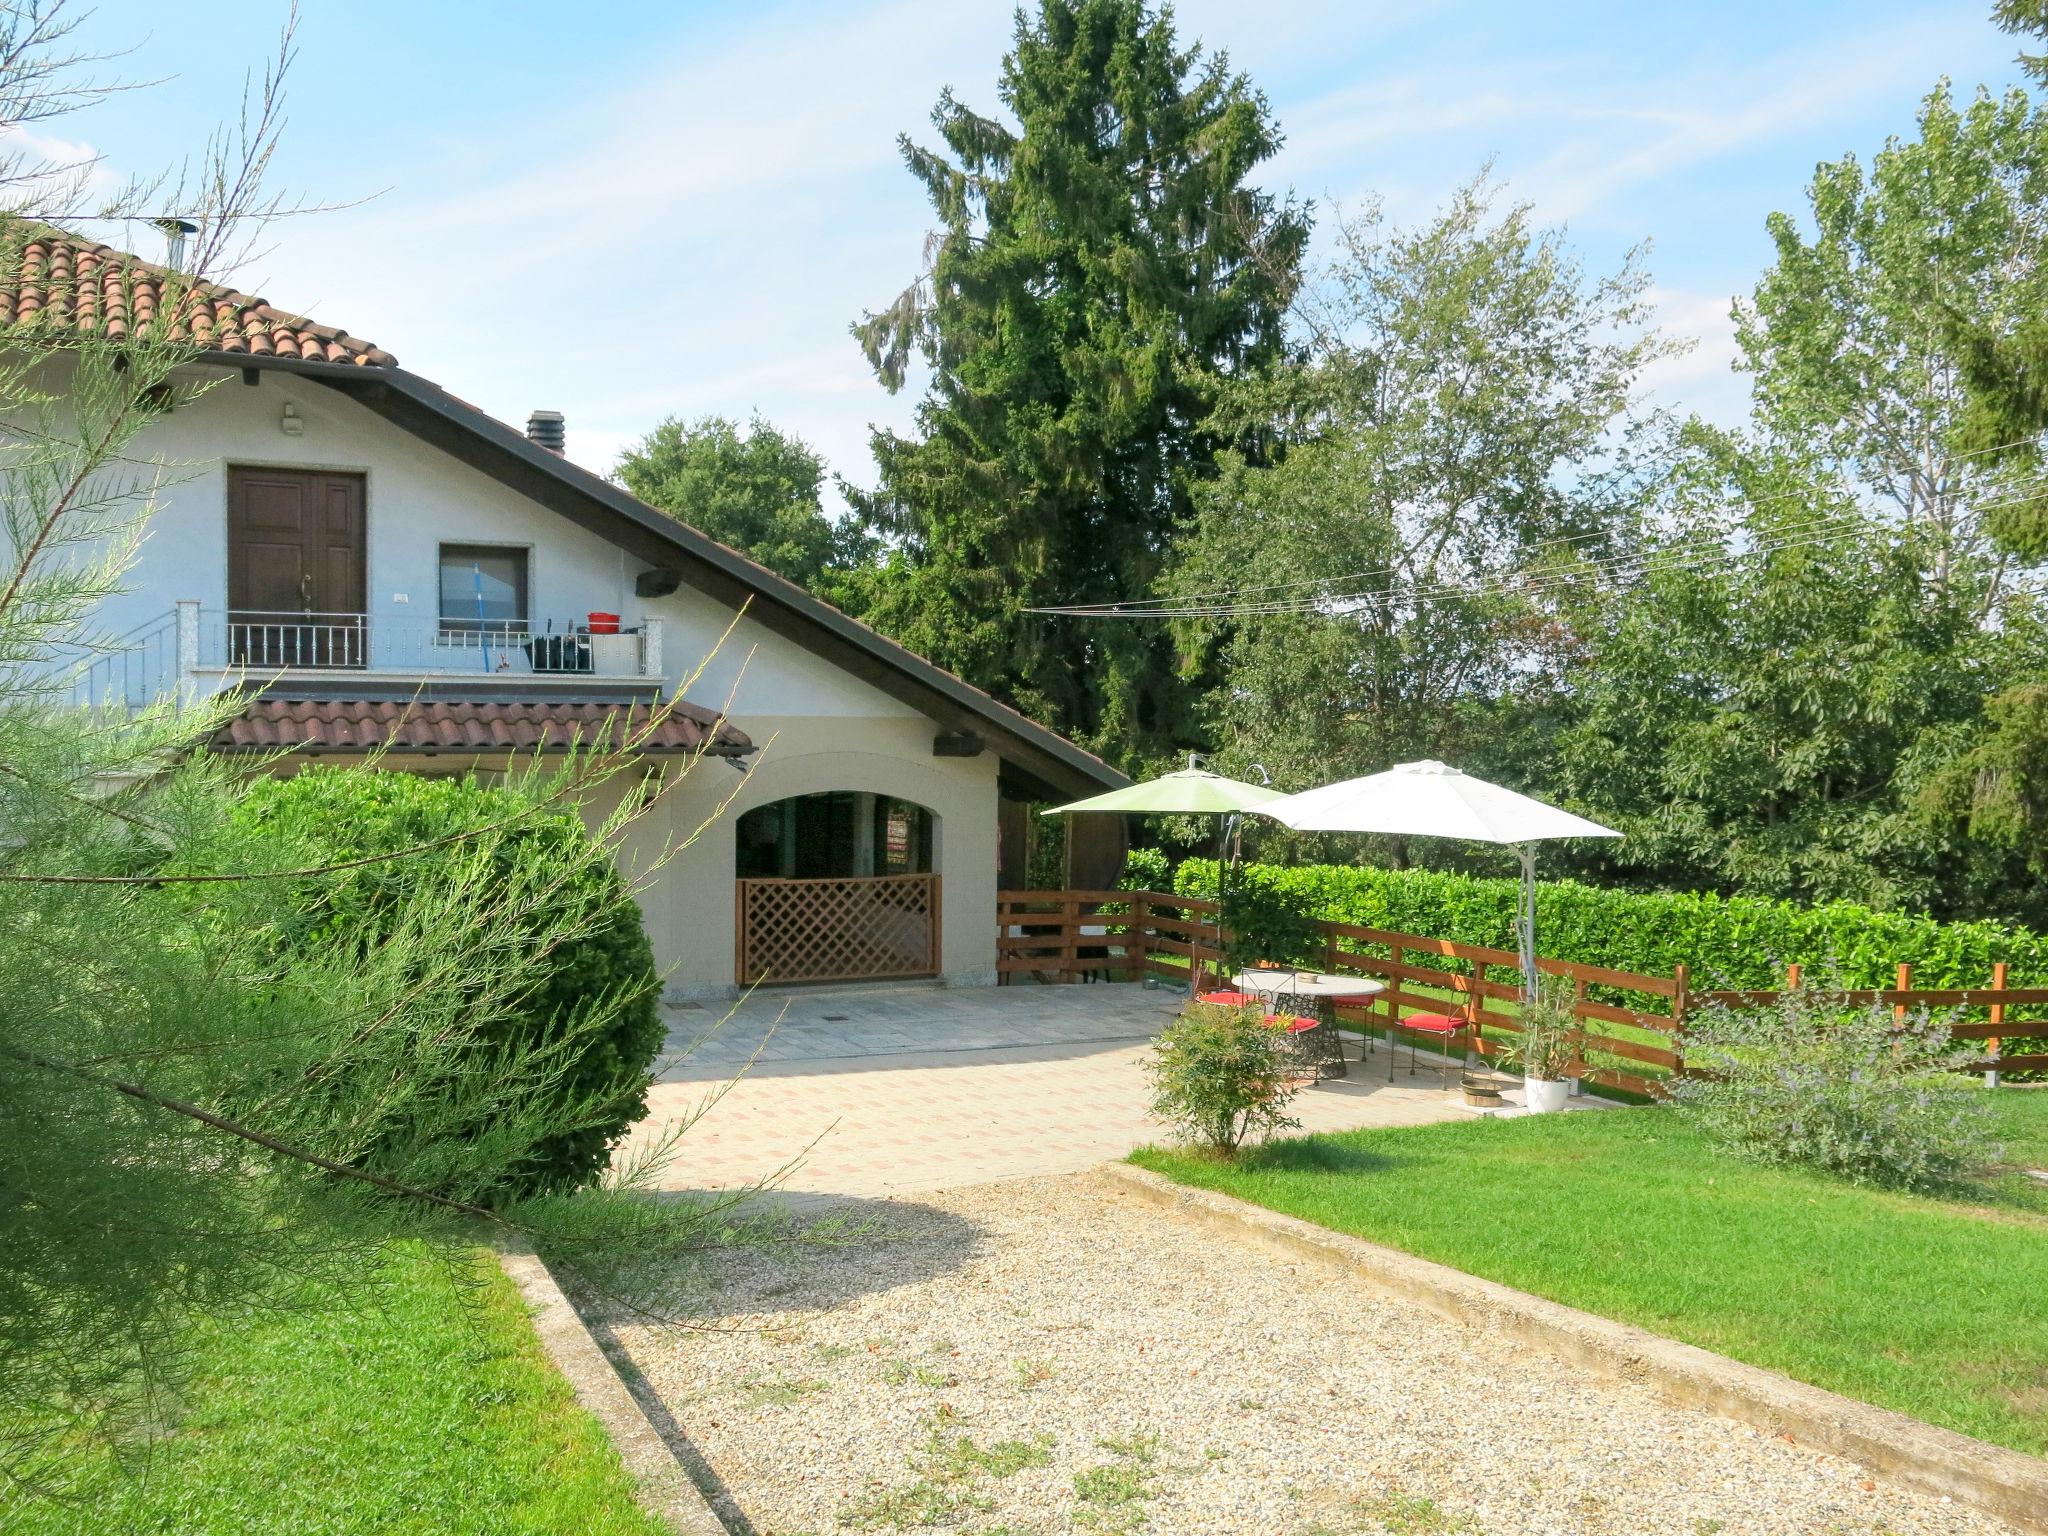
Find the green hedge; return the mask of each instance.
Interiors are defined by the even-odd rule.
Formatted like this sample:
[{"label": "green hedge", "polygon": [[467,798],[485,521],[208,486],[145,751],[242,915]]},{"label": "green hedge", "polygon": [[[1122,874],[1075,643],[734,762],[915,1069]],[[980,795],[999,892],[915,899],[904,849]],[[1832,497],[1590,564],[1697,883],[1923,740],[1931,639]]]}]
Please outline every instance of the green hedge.
[{"label": "green hedge", "polygon": [[[1899,962],[1911,962],[1916,986],[1942,988],[1987,985],[1994,961],[2007,961],[2011,986],[2048,986],[2048,936],[1991,921],[1945,923],[1914,914],[1872,910],[1846,901],[1803,907],[1788,902],[1693,893],[1643,894],[1559,881],[1538,884],[1538,946],[1543,956],[1665,977],[1684,962],[1695,988],[1776,986],[1787,962],[1800,962],[1818,977],[1832,963],[1848,986],[1891,987]],[[1428,871],[1321,865],[1287,868],[1252,864],[1233,874],[1227,917],[1245,952],[1261,958],[1310,960],[1314,949],[1307,923],[1316,920],[1342,922],[1512,950],[1519,881]],[[1214,860],[1187,860],[1174,875],[1176,894],[1214,898],[1217,872]]]}]

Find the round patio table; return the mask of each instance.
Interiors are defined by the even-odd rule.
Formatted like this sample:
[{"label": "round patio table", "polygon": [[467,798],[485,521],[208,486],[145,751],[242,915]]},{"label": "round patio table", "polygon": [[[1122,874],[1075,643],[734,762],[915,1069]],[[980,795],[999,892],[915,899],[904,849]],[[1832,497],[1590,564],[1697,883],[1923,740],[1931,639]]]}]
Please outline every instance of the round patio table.
[{"label": "round patio table", "polygon": [[1334,1009],[1338,998],[1371,996],[1385,990],[1384,984],[1365,978],[1283,968],[1256,968],[1239,971],[1233,980],[1240,991],[1259,993],[1274,1012],[1291,1011],[1317,1019],[1317,1029],[1310,1033],[1308,1048],[1318,1063],[1318,1075],[1327,1079],[1348,1075]]}]

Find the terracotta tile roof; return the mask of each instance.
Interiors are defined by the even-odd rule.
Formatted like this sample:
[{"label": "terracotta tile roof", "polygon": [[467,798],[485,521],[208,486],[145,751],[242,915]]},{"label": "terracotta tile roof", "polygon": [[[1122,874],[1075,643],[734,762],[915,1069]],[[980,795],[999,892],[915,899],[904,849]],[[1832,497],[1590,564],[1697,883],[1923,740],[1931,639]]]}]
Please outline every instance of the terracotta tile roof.
[{"label": "terracotta tile roof", "polygon": [[[615,745],[624,734],[645,730],[651,714],[646,703],[614,704],[591,702],[300,699],[263,697],[217,731],[210,744],[219,751],[270,751],[294,747],[306,752],[361,753],[389,745],[395,751],[433,753],[483,753],[567,750],[573,739],[588,743],[608,725]],[[734,757],[754,749],[749,737],[712,712],[679,700],[635,750],[655,754],[691,753],[706,746],[712,755]]]},{"label": "terracotta tile roof", "polygon": [[179,311],[164,333],[169,341],[193,341],[214,352],[396,368],[395,356],[343,331],[276,308],[260,298],[211,283],[190,284],[165,269],[118,250],[37,225],[17,223],[0,229],[0,325],[47,331],[99,332],[119,340],[154,320],[169,279],[174,298],[183,290]]}]

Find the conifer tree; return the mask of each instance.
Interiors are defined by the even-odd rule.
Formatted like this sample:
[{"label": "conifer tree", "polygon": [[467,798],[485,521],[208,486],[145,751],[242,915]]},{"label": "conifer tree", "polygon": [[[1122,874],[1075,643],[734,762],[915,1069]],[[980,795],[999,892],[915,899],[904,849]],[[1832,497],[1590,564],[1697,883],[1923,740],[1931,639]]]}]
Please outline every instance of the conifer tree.
[{"label": "conifer tree", "polygon": [[1043,0],[1034,16],[1020,10],[998,90],[1007,122],[943,94],[932,116],[942,148],[902,140],[903,158],[938,214],[927,271],[888,307],[854,327],[879,378],[894,391],[921,365],[926,380],[914,436],[874,433],[881,483],[855,505],[899,545],[867,617],[900,640],[1130,769],[1188,742],[1196,688],[1178,673],[1171,638],[1150,627],[1097,624],[1024,612],[1034,606],[1124,599],[1150,592],[1190,514],[1190,483],[1209,472],[1222,439],[1209,420],[1219,386],[1275,362],[1307,232],[1306,215],[1250,181],[1281,143],[1265,98],[1225,58],[1178,41],[1171,12],[1134,0]]}]

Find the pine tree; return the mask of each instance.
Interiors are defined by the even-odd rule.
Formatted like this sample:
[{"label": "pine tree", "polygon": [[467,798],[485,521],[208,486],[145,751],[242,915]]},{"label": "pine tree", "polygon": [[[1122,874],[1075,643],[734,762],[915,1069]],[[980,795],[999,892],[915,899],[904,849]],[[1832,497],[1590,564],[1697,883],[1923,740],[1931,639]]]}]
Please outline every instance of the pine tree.
[{"label": "pine tree", "polygon": [[881,485],[855,502],[872,526],[900,541],[868,618],[915,648],[1128,768],[1159,758],[1192,738],[1195,686],[1178,673],[1171,639],[1155,630],[1026,613],[1034,606],[1119,600],[1150,592],[1190,514],[1189,488],[1225,443],[1208,419],[1219,386],[1275,362],[1308,228],[1305,213],[1248,181],[1281,144],[1266,99],[1220,55],[1177,43],[1171,12],[1133,0],[1043,0],[1035,19],[1020,10],[998,93],[1016,128],[943,94],[932,117],[944,149],[902,141],[903,156],[939,215],[927,272],[886,309],[854,327],[879,378],[894,391],[918,362],[929,375],[914,437],[874,433]]}]

